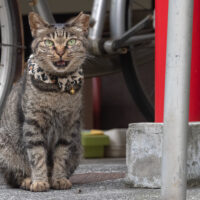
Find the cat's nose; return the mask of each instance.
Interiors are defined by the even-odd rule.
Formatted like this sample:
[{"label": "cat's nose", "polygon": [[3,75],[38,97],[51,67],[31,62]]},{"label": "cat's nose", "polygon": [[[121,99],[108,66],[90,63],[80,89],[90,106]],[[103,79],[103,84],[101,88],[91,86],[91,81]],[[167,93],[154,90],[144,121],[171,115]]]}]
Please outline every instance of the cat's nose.
[{"label": "cat's nose", "polygon": [[65,48],[56,48],[56,52],[61,58],[63,56],[65,52]]}]

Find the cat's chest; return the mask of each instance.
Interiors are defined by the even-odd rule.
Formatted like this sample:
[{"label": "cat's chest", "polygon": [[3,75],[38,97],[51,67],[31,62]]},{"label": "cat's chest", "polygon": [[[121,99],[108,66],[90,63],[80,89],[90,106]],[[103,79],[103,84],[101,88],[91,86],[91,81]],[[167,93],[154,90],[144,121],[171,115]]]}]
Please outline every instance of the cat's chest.
[{"label": "cat's chest", "polygon": [[81,91],[79,91],[79,92],[73,95],[68,94],[66,93],[46,92],[35,92],[29,96],[29,100],[27,101],[28,107],[30,106],[34,109],[38,109],[36,110],[43,109],[47,109],[54,113],[66,113],[66,114],[70,113],[75,112],[80,109],[81,105]]},{"label": "cat's chest", "polygon": [[55,94],[45,95],[41,97],[40,101],[41,101],[47,105],[47,107],[51,107],[52,110],[60,111],[67,110],[74,110],[77,106],[78,108],[81,102],[81,99],[80,94],[71,95],[64,93],[61,94]]}]

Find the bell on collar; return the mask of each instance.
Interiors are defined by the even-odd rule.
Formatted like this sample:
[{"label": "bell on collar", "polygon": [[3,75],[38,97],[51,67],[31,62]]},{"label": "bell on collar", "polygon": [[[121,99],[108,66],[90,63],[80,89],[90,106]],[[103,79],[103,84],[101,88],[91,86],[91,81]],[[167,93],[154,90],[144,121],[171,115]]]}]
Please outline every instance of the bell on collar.
[{"label": "bell on collar", "polygon": [[71,95],[75,94],[75,91],[73,87],[70,91],[70,94],[73,94]]}]

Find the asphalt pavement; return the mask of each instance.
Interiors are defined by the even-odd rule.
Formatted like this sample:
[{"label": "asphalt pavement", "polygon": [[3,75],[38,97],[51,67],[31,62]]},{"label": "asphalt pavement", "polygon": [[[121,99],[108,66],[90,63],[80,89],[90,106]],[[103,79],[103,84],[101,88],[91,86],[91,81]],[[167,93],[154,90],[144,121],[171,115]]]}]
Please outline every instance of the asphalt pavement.
[{"label": "asphalt pavement", "polygon": [[[156,200],[160,199],[160,189],[131,188],[127,186],[124,182],[124,177],[126,172],[126,168],[125,159],[97,159],[83,160],[74,175],[71,179],[73,185],[72,189],[66,190],[50,190],[46,192],[35,193],[18,189],[9,188],[0,180],[2,183],[0,187],[0,200]],[[200,200],[200,188],[192,188],[188,189],[187,200]]]}]

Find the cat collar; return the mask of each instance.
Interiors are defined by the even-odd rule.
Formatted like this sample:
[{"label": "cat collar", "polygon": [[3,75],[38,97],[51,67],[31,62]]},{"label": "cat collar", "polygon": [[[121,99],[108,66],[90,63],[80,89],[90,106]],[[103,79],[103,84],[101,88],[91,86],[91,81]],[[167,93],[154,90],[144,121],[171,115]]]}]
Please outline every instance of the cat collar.
[{"label": "cat collar", "polygon": [[66,92],[73,95],[74,94],[81,88],[83,80],[83,70],[81,69],[79,69],[76,71],[67,75],[65,76],[67,77],[60,77],[53,75],[50,74],[44,71],[36,62],[33,54],[29,57],[28,62],[28,73],[34,77],[34,79],[39,80],[45,83],[53,84],[57,84],[60,89],[62,92]]}]

